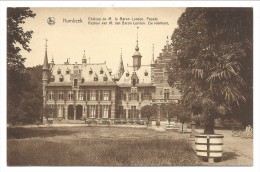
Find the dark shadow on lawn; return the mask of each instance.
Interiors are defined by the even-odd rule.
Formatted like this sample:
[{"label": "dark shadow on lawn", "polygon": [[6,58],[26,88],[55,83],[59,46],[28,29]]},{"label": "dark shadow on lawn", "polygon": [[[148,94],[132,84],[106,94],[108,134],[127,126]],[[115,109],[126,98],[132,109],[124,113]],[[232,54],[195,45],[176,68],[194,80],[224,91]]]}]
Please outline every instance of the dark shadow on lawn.
[{"label": "dark shadow on lawn", "polygon": [[223,157],[222,161],[232,160],[233,159],[237,159],[238,156],[241,156],[234,152],[223,152]]},{"label": "dark shadow on lawn", "polygon": [[62,130],[58,129],[48,128],[21,128],[17,127],[19,128],[7,128],[7,139],[21,139],[25,138],[40,137],[49,137],[58,136],[67,135],[75,133],[77,133],[77,131]]},{"label": "dark shadow on lawn", "polygon": [[[234,152],[223,152],[223,154],[222,158],[214,158],[214,162],[221,162],[229,160],[236,160],[238,156],[241,156],[239,155]],[[208,158],[206,157],[200,157],[200,159],[204,162],[208,162]]]}]

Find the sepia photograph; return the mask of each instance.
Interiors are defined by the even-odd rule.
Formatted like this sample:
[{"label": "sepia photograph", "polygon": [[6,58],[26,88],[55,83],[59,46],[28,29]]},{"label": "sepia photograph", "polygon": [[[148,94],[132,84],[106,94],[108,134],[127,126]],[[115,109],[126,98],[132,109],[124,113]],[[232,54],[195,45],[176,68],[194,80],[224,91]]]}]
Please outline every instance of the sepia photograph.
[{"label": "sepia photograph", "polygon": [[171,167],[186,166],[229,167],[233,166],[246,167],[254,167],[254,134],[253,99],[253,59],[254,7],[248,7],[50,7],[31,7],[6,7],[7,87],[6,137],[7,167],[42,166],[123,167]]}]

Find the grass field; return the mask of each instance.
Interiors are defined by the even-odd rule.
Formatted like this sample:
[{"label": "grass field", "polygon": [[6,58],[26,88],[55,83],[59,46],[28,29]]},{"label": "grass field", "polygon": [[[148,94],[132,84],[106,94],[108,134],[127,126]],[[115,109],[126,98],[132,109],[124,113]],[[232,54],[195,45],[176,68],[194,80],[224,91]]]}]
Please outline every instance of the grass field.
[{"label": "grass field", "polygon": [[76,127],[42,128],[33,128],[29,129],[23,128],[8,128],[8,141],[7,158],[9,166],[188,166],[201,165],[201,161],[195,154],[191,147],[189,142],[180,134],[172,132],[161,132],[143,128],[97,127]]}]

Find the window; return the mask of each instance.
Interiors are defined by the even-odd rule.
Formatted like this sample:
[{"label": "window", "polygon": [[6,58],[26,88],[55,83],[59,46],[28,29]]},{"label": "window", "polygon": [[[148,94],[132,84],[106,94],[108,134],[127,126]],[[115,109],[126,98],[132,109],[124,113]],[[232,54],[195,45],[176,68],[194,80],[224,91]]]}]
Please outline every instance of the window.
[{"label": "window", "polygon": [[53,90],[52,92],[51,90],[49,93],[49,100],[53,100],[54,94]]},{"label": "window", "polygon": [[63,105],[58,105],[58,117],[61,118],[63,117]]},{"label": "window", "polygon": [[67,67],[66,74],[69,74],[70,72],[70,71]]},{"label": "window", "polygon": [[96,100],[96,92],[94,91],[90,91],[90,100]]},{"label": "window", "polygon": [[121,118],[122,118],[123,114],[123,106],[119,106],[118,109],[118,117]]},{"label": "window", "polygon": [[164,80],[167,80],[168,78],[168,72],[164,72],[164,77],[163,75]]},{"label": "window", "polygon": [[118,99],[121,100],[125,100],[124,97],[124,91],[122,90],[120,90],[118,94]]},{"label": "window", "polygon": [[90,117],[93,118],[95,117],[96,111],[96,106],[95,105],[91,105],[90,108]]},{"label": "window", "polygon": [[108,90],[104,90],[103,93],[103,100],[109,100],[109,91]]},{"label": "window", "polygon": [[90,68],[89,73],[90,74],[94,73],[93,72],[92,68]]},{"label": "window", "polygon": [[147,76],[148,76],[148,74],[147,70],[145,70],[144,75]]},{"label": "window", "polygon": [[76,79],[74,79],[74,86],[77,86],[78,82],[78,80]]},{"label": "window", "polygon": [[103,79],[105,81],[109,80],[108,79],[106,75]]},{"label": "window", "polygon": [[98,81],[98,77],[96,75],[94,78],[94,81]]},{"label": "window", "polygon": [[169,90],[170,89],[164,89],[164,99],[169,99],[169,92],[170,94]]},{"label": "window", "polygon": [[58,98],[59,100],[63,100],[63,91],[59,91],[58,94]]},{"label": "window", "polygon": [[57,74],[61,74],[61,70],[59,68],[57,71]]},{"label": "window", "polygon": [[145,89],[144,92],[144,100],[150,100],[151,98],[149,89]]},{"label": "window", "polygon": [[68,98],[68,100],[73,100],[73,91],[69,91]]},{"label": "window", "polygon": [[104,70],[103,72],[103,68],[101,68],[100,73],[101,74],[103,74]]},{"label": "window", "polygon": [[138,93],[131,93],[131,100],[138,100]]},{"label": "window", "polygon": [[83,91],[79,91],[79,95],[78,99],[81,100],[83,100],[84,94],[84,92]]},{"label": "window", "polygon": [[135,118],[135,117],[137,114],[136,106],[131,106],[130,117],[131,118]]},{"label": "window", "polygon": [[82,76],[81,81],[81,83],[84,83],[85,80]]},{"label": "window", "polygon": [[130,100],[138,100],[139,98],[139,96],[137,92],[137,87],[132,87],[131,89]]},{"label": "window", "polygon": [[50,82],[54,82],[54,77],[53,74],[50,78]]},{"label": "window", "polygon": [[103,108],[103,118],[108,118],[109,105],[108,107],[108,105],[104,105]]},{"label": "window", "polygon": [[129,73],[127,71],[126,76],[127,77],[129,77]]},{"label": "window", "polygon": [[63,77],[62,74],[59,78],[59,82],[63,82]]}]

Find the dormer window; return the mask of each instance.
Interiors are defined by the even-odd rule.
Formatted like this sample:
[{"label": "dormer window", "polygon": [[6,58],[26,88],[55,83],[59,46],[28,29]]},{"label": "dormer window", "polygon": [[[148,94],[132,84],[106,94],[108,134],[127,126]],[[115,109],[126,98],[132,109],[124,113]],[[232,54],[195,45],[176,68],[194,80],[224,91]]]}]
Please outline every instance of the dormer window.
[{"label": "dormer window", "polygon": [[81,81],[82,84],[85,80],[82,76]]},{"label": "dormer window", "polygon": [[69,74],[70,72],[70,71],[67,67],[66,74]]},{"label": "dormer window", "polygon": [[107,81],[108,79],[106,75],[103,79],[105,80],[103,81]]},{"label": "dormer window", "polygon": [[94,81],[98,81],[98,77],[97,74],[95,74]]},{"label": "dormer window", "polygon": [[147,70],[145,70],[144,75],[147,76],[148,76],[148,74]]},{"label": "dormer window", "polygon": [[57,74],[61,74],[61,70],[59,68],[57,71]]},{"label": "dormer window", "polygon": [[64,79],[62,75],[59,77],[59,81],[62,82],[63,82],[63,78]]},{"label": "dormer window", "polygon": [[103,68],[101,68],[100,73],[101,74],[103,74],[104,73]]},{"label": "dormer window", "polygon": [[93,72],[92,68],[90,68],[89,73],[90,74],[94,73]]},{"label": "dormer window", "polygon": [[54,78],[55,79],[53,75],[50,77],[50,82],[54,82]]},{"label": "dormer window", "polygon": [[79,73],[81,73],[81,70],[79,68]]},{"label": "dormer window", "polygon": [[127,77],[129,77],[129,73],[127,71],[126,76]]}]

